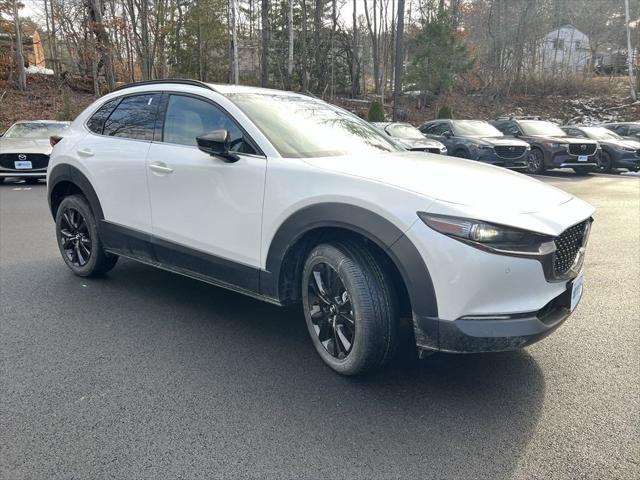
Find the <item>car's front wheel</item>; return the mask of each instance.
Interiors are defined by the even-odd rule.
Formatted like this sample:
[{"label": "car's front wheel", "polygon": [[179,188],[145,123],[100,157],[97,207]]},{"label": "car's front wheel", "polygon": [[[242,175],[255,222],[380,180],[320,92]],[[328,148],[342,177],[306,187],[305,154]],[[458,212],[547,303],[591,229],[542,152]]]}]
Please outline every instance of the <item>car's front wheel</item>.
[{"label": "car's front wheel", "polygon": [[528,158],[527,165],[527,172],[531,174],[542,174],[545,170],[544,158],[544,154],[541,149],[536,148],[532,148]]},{"label": "car's front wheel", "polygon": [[326,364],[339,373],[346,375],[356,375],[381,367],[393,356],[397,339],[396,307],[393,289],[380,265],[364,246],[349,241],[317,245],[307,257],[302,274],[302,292],[304,313],[308,329],[315,348]]},{"label": "car's front wheel", "polygon": [[612,160],[610,155],[606,152],[602,152],[600,158],[598,162],[598,171],[602,173],[607,173],[611,172],[612,168]]},{"label": "car's front wheel", "polygon": [[98,234],[97,222],[87,201],[83,196],[73,195],[64,198],[58,208],[56,214],[56,233],[59,249],[66,264],[76,275],[85,277],[99,275],[112,269],[116,264],[118,257],[105,252]]}]

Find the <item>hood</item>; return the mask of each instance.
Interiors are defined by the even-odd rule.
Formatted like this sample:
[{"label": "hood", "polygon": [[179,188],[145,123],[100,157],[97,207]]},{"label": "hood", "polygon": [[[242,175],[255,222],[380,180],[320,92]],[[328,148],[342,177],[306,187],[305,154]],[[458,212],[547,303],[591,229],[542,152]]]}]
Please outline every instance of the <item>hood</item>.
[{"label": "hood", "polygon": [[46,139],[7,138],[0,137],[0,154],[7,153],[35,153],[50,154],[52,149],[48,138]]},{"label": "hood", "polygon": [[402,144],[405,148],[436,148],[441,149],[446,148],[442,143],[436,140],[425,138],[422,139],[418,138],[414,139],[393,137],[397,142]]},{"label": "hood", "polygon": [[640,142],[632,140],[620,139],[613,139],[611,140],[604,140],[600,141],[601,144],[608,145],[613,147],[626,148],[640,150]]},{"label": "hood", "polygon": [[307,163],[318,168],[363,178],[386,184],[422,195],[430,199],[470,207],[475,211],[518,214],[538,212],[567,202],[573,198],[570,194],[519,173],[474,161],[440,155],[417,152],[399,152],[373,155],[329,157],[305,159]]}]

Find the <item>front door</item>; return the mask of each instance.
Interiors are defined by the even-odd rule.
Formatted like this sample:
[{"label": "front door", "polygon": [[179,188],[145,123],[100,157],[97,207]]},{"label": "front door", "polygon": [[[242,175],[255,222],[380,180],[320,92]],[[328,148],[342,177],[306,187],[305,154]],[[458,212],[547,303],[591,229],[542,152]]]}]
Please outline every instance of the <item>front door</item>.
[{"label": "front door", "polygon": [[[147,158],[147,168],[155,251],[159,262],[213,279],[252,290],[257,290],[260,249],[262,207],[266,168],[266,158],[257,154],[256,149],[236,123],[219,107],[207,99],[188,95],[170,94],[167,102],[162,141],[151,145]],[[198,149],[195,138],[205,133],[225,128],[229,133],[231,149],[238,154],[239,160],[231,164]]]}]

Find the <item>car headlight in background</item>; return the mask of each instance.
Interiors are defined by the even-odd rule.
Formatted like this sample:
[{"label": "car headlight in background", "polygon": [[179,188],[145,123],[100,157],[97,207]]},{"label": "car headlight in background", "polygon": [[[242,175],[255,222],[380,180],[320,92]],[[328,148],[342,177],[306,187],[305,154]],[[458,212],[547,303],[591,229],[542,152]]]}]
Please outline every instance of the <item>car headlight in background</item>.
[{"label": "car headlight in background", "polygon": [[551,148],[568,148],[570,144],[566,143],[546,142],[544,142],[544,143],[545,145]]},{"label": "car headlight in background", "polygon": [[637,149],[630,147],[616,146],[616,150],[622,151],[625,152],[636,152]]},{"label": "car headlight in background", "polygon": [[476,147],[482,150],[490,150],[494,148],[493,146],[489,145],[479,145]]},{"label": "car headlight in background", "polygon": [[479,248],[491,251],[511,254],[536,255],[545,255],[555,250],[555,244],[552,237],[532,232],[470,219],[418,212],[420,219],[429,227],[441,233]]}]

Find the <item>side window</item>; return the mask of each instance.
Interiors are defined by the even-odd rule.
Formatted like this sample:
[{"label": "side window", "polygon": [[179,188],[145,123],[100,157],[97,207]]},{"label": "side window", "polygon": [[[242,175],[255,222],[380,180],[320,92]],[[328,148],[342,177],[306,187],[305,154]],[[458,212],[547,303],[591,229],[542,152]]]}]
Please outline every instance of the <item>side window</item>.
[{"label": "side window", "polygon": [[441,136],[448,132],[448,133],[452,133],[451,129],[448,123],[440,123],[436,125],[436,126],[433,130],[433,134],[435,135],[439,135]]},{"label": "side window", "polygon": [[153,140],[154,129],[157,111],[160,98],[160,94],[144,94],[124,98],[105,122],[103,133],[104,135],[143,140]]},{"label": "side window", "polygon": [[87,128],[93,132],[99,134],[103,134],[104,125],[106,120],[113,111],[119,102],[120,102],[121,98],[117,98],[106,102],[99,108],[87,122]]},{"label": "side window", "polygon": [[215,130],[225,129],[229,132],[230,142],[230,149],[235,152],[252,154],[256,153],[251,144],[247,142],[242,131],[228,115],[219,108],[209,102],[191,97],[179,95],[170,95],[164,122],[163,142],[193,146],[197,146],[196,137]]},{"label": "side window", "polygon": [[521,133],[519,127],[514,123],[504,123],[497,127],[504,134],[508,136],[513,136],[520,135]]},{"label": "side window", "polygon": [[624,125],[618,125],[613,128],[613,131],[617,133],[622,136],[623,136],[627,135],[628,127]]}]

